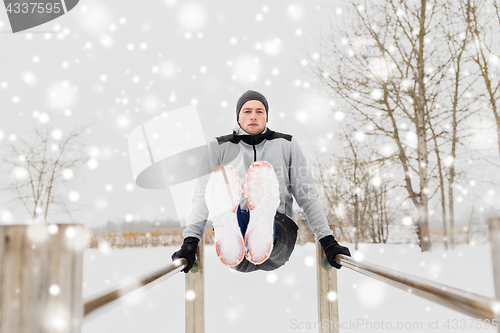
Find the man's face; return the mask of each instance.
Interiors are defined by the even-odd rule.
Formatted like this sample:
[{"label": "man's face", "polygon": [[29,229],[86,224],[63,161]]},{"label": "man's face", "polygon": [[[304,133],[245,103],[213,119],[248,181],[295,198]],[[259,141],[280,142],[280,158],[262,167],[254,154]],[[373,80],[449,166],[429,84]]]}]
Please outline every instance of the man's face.
[{"label": "man's face", "polygon": [[267,117],[265,108],[263,103],[259,101],[255,100],[250,100],[243,104],[240,110],[239,115],[239,123],[242,129],[248,133],[253,135],[262,133],[266,127]]}]

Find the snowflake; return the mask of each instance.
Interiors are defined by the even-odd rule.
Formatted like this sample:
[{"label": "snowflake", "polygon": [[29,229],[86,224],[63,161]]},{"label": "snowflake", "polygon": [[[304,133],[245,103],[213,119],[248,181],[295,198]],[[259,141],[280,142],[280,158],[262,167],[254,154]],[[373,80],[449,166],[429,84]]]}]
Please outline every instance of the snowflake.
[{"label": "snowflake", "polygon": [[196,297],[196,293],[192,290],[188,290],[187,292],[186,290],[185,296],[186,300],[191,301],[193,301]]},{"label": "snowflake", "polygon": [[272,272],[273,273],[269,273],[266,275],[266,279],[268,283],[272,284],[276,282],[278,278],[277,274]]},{"label": "snowflake", "polygon": [[382,181],[380,177],[374,177],[371,182],[373,185],[377,187],[381,185]]},{"label": "snowflake", "polygon": [[63,134],[61,130],[60,129],[56,129],[52,131],[51,136],[54,140],[60,140],[62,138]]},{"label": "snowflake", "polygon": [[307,256],[304,260],[304,263],[306,267],[312,267],[314,266],[316,261],[315,257],[311,256]]},{"label": "snowflake", "polygon": [[98,166],[98,161],[96,159],[92,158],[87,161],[87,167],[92,170],[96,169]]},{"label": "snowflake", "polygon": [[49,287],[49,293],[54,296],[58,295],[60,292],[60,287],[58,285],[54,284]]},{"label": "snowflake", "polygon": [[275,39],[266,40],[263,44],[263,50],[270,56],[276,56],[280,53],[281,49],[281,45],[282,43],[280,39],[278,38],[273,38]]},{"label": "snowflake", "polygon": [[76,88],[70,85],[69,81],[63,81],[57,83],[53,85],[48,89],[49,97],[49,103],[51,108],[59,109],[66,108],[72,106],[76,99]]},{"label": "snowflake", "polygon": [[[130,123],[130,118],[126,115],[122,115],[118,117],[117,121],[118,127],[119,127],[123,129],[129,128],[128,127]],[[124,100],[122,100],[122,104],[123,103],[125,99],[128,105],[128,100],[124,98]]]},{"label": "snowflake", "polygon": [[80,198],[80,196],[78,192],[76,191],[71,191],[69,194],[69,200],[73,202],[77,202]]},{"label": "snowflake", "polygon": [[27,178],[28,176],[28,172],[25,168],[21,167],[15,167],[13,170],[14,177],[18,180],[23,180]]},{"label": "snowflake", "polygon": [[28,85],[35,85],[37,81],[37,79],[35,75],[32,72],[26,71],[22,73],[22,80]]},{"label": "snowflake", "polygon": [[356,140],[360,142],[364,141],[365,137],[365,134],[362,132],[356,132],[355,137]]},{"label": "snowflake", "polygon": [[402,223],[403,225],[408,226],[413,224],[413,219],[411,217],[407,216],[403,218]]},{"label": "snowflake", "polygon": [[64,178],[68,180],[73,178],[74,174],[72,170],[70,169],[64,169],[62,173]]},{"label": "snowflake", "polygon": [[59,229],[57,225],[56,224],[53,224],[49,225],[48,229],[48,233],[52,235],[54,235],[58,233]]},{"label": "snowflake", "polygon": [[176,66],[173,62],[169,61],[164,61],[160,66],[160,72],[164,77],[168,78],[172,78],[174,75],[176,71]]},{"label": "snowflake", "polygon": [[259,78],[261,71],[261,66],[257,58],[248,55],[242,56],[237,59],[232,67],[232,73],[234,79],[239,81],[242,83],[246,83],[255,82]]},{"label": "snowflake", "polygon": [[203,28],[206,22],[207,17],[207,13],[205,9],[202,5],[195,3],[187,3],[181,7],[177,14],[177,18],[179,22],[182,27],[188,30],[197,30]]},{"label": "snowflake", "polygon": [[112,48],[114,45],[114,41],[112,37],[106,34],[104,34],[99,37],[99,41],[103,47],[108,48]]},{"label": "snowflake", "polygon": [[304,14],[304,9],[301,7],[297,5],[290,5],[288,8],[288,15],[290,19],[295,20],[299,20],[303,18]]},{"label": "snowflake", "polygon": [[338,298],[338,296],[336,292],[334,291],[329,291],[327,295],[327,299],[331,302],[333,302],[337,300]]},{"label": "snowflake", "polygon": [[0,217],[1,221],[7,224],[13,222],[14,218],[13,214],[9,211],[8,210],[4,210],[0,213]]},{"label": "snowflake", "polygon": [[366,306],[372,307],[379,306],[382,304],[386,296],[386,287],[381,283],[377,281],[373,280],[364,280],[357,289],[357,296],[359,301]]}]

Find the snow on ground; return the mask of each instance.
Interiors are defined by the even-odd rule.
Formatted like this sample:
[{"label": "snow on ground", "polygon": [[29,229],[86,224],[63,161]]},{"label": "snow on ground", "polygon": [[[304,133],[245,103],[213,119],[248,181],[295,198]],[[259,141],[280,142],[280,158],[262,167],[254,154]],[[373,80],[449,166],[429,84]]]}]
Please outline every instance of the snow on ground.
[{"label": "snow on ground", "polygon": [[[213,246],[206,246],[205,290],[205,310],[206,332],[240,332],[318,332],[315,255],[315,246],[310,243],[295,249],[291,259],[286,265],[273,272],[258,272],[243,274],[230,269],[219,262]],[[495,332],[494,328],[487,329],[484,321],[474,319],[345,268],[338,271],[340,332]],[[419,247],[411,245],[360,244],[359,251],[355,251],[353,245],[347,244],[354,256],[360,256],[366,261],[432,280],[489,297],[494,297],[490,249],[489,245],[459,245],[453,251],[435,250],[429,253],[421,253]],[[179,273],[169,279],[89,320],[83,326],[82,333],[127,332],[184,332],[184,273]],[[83,296],[87,297],[115,285],[122,280],[154,269],[170,262],[170,256],[178,247],[158,247],[154,248],[134,248],[110,250],[87,250],[84,254],[84,279]]]}]

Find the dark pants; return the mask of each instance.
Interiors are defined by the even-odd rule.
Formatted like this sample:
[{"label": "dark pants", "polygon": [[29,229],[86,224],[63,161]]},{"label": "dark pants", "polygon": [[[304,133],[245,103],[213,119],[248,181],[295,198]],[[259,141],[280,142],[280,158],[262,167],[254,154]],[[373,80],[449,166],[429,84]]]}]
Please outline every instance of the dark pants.
[{"label": "dark pants", "polygon": [[[269,258],[261,264],[256,265],[244,258],[241,263],[233,267],[232,268],[245,273],[258,270],[271,271],[283,266],[289,259],[296,243],[298,226],[291,218],[284,214],[277,212],[275,216],[274,225],[274,240],[273,249]],[[243,236],[245,233],[249,218],[249,212],[241,211],[238,208],[238,221]]]}]

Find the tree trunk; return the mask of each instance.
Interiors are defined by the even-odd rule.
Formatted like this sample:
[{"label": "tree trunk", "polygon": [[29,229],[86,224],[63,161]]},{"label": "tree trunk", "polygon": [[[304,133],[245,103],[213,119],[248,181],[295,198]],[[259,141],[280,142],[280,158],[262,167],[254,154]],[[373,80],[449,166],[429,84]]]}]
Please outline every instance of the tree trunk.
[{"label": "tree trunk", "polygon": [[443,226],[443,232],[444,236],[443,240],[445,245],[445,249],[448,250],[448,240],[446,220],[446,200],[444,186],[444,180],[443,171],[440,154],[438,147],[437,138],[434,130],[431,124],[430,126],[430,130],[431,128],[434,144],[434,148],[437,160],[439,179],[441,199],[442,218]]},{"label": "tree trunk", "polygon": [[418,142],[418,147],[417,149],[420,185],[419,201],[417,207],[417,212],[418,216],[417,220],[420,245],[422,252],[431,250],[431,244],[429,232],[428,209],[428,156],[426,134],[426,103],[425,90],[424,51],[425,23],[426,0],[421,0],[420,17],[420,23],[418,39],[419,47],[417,57],[417,78],[418,92],[415,100],[416,122],[416,127]]},{"label": "tree trunk", "polygon": [[354,215],[355,221],[355,229],[356,227],[355,236],[355,249],[358,250],[359,234],[359,218],[358,220],[359,214],[359,210],[358,195],[356,192],[355,197],[355,217]]}]

